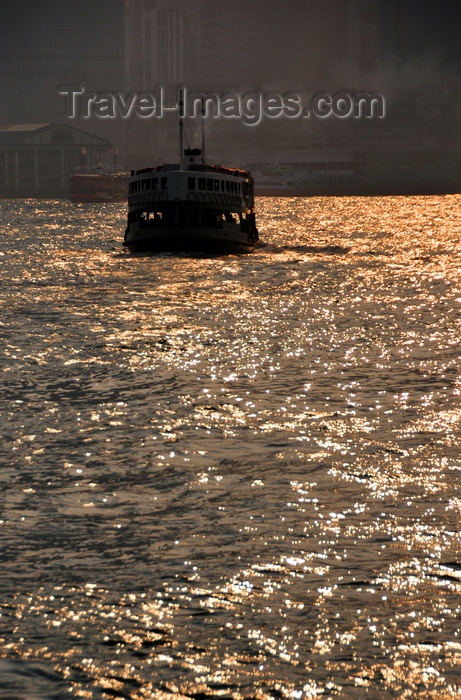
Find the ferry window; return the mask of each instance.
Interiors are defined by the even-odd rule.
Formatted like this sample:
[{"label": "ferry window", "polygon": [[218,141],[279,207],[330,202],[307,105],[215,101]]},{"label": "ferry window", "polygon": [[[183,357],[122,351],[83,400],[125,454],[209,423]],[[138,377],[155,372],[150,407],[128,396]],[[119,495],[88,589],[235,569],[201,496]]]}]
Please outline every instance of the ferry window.
[{"label": "ferry window", "polygon": [[168,225],[170,225],[174,223],[174,212],[173,208],[169,208],[169,209],[164,210],[162,214],[163,222]]},{"label": "ferry window", "polygon": [[208,180],[207,178],[207,191],[213,191],[213,181],[210,177]]},{"label": "ferry window", "polygon": [[321,162],[317,165],[319,165],[319,170],[326,170],[327,168],[327,164],[325,162]]},{"label": "ferry window", "polygon": [[237,184],[238,188],[238,192],[240,195],[241,191],[241,183],[239,182]]},{"label": "ferry window", "polygon": [[198,178],[198,189],[203,191],[204,190],[206,189],[206,179],[204,178]]},{"label": "ferry window", "polygon": [[153,178],[151,181],[151,184],[152,190],[157,190],[157,185],[158,181],[157,178]]},{"label": "ferry window", "polygon": [[200,225],[200,210],[194,207],[189,210],[188,215],[188,223],[193,226],[196,225]]},{"label": "ferry window", "polygon": [[207,209],[203,212],[204,216],[204,226],[212,228],[222,228],[222,213],[214,209]]},{"label": "ferry window", "polygon": [[221,192],[224,192],[225,190],[225,181],[223,180],[221,180]]},{"label": "ferry window", "polygon": [[230,190],[230,182],[226,180],[226,191],[229,192]]},{"label": "ferry window", "polygon": [[186,208],[182,207],[178,207],[176,211],[177,217],[177,223],[182,226],[187,225],[188,221],[188,212]]},{"label": "ferry window", "polygon": [[150,181],[148,179],[144,179],[142,183],[142,187],[143,191],[147,191],[149,187]]},{"label": "ferry window", "polygon": [[191,190],[195,190],[195,177],[188,177],[188,189]]},{"label": "ferry window", "polygon": [[215,192],[219,192],[219,181],[220,180],[216,179],[214,181],[214,190]]},{"label": "ferry window", "polygon": [[162,177],[161,180],[161,189],[163,190],[167,189],[167,177]]}]

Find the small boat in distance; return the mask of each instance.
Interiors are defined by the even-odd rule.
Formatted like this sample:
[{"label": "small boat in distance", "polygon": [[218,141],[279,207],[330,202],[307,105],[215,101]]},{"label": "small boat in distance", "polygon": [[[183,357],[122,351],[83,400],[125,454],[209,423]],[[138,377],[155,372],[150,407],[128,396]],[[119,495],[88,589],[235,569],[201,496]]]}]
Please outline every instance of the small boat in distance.
[{"label": "small boat in distance", "polygon": [[183,148],[183,100],[181,91],[179,105],[180,155],[178,164],[165,164],[131,172],[128,190],[128,218],[123,244],[133,250],[214,252],[219,253],[251,253],[258,242],[254,205],[254,182],[249,171],[220,165],[207,164],[205,160],[204,117],[204,105],[202,101],[202,148]]},{"label": "small boat in distance", "polygon": [[129,177],[128,173],[119,172],[117,173],[85,173],[72,175],[69,179],[69,200],[75,203],[106,203],[126,201]]}]

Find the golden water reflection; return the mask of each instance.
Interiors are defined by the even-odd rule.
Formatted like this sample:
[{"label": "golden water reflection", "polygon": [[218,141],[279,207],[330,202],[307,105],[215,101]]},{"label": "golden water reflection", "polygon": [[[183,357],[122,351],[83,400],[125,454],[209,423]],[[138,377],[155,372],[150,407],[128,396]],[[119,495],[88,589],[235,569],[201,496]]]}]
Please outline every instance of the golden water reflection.
[{"label": "golden water reflection", "polygon": [[258,204],[262,244],[253,256],[219,258],[131,255],[119,248],[124,210],[112,204],[103,227],[98,209],[26,202],[6,213],[18,230],[17,245],[1,247],[3,381],[0,398],[3,418],[0,531],[3,570],[8,577],[0,605],[0,659],[24,664],[0,667],[17,684],[40,686],[45,668],[50,690],[81,698],[339,698],[343,697],[454,698],[460,696],[460,418],[460,196],[392,198],[261,199]]}]

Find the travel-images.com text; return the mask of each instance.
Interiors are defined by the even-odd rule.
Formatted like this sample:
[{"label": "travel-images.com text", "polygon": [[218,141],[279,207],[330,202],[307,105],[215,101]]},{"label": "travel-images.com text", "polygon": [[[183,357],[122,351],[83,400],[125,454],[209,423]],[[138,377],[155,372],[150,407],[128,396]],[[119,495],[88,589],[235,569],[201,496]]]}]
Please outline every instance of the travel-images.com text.
[{"label": "travel-images.com text", "polygon": [[[309,107],[304,107],[300,96],[295,93],[280,94],[273,92],[265,94],[256,92],[241,95],[229,92],[221,96],[212,92],[203,93],[189,92],[184,88],[181,112],[185,117],[195,118],[201,115],[205,117],[233,119],[239,119],[248,126],[258,125],[264,117],[273,119],[283,117],[292,119],[313,117],[323,119],[333,117],[342,119],[351,118],[385,118],[385,97],[379,93],[356,92],[352,94],[341,92],[331,95],[327,93],[318,93],[311,98]],[[103,119],[128,119],[134,116],[144,119],[164,117],[166,113],[180,110],[179,102],[165,100],[163,86],[156,87],[153,92],[131,93],[125,97],[120,93],[103,92],[99,93],[86,92],[84,86],[66,85],[58,87],[58,93],[66,98],[66,116],[71,119],[78,117],[83,118],[97,117]]]}]

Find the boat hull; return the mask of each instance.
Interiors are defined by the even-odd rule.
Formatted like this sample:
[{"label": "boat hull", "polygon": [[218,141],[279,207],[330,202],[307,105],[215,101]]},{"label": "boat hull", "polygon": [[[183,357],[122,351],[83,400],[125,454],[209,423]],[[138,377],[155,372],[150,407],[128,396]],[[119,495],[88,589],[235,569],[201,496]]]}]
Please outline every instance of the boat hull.
[{"label": "boat hull", "polygon": [[90,204],[95,203],[117,203],[122,202],[126,200],[126,194],[116,194],[94,193],[96,194],[80,195],[69,195],[68,199],[73,203],[86,203]]},{"label": "boat hull", "polygon": [[200,150],[186,149],[181,164],[169,164],[133,171],[129,182],[127,223],[123,244],[132,250],[171,251],[186,251],[223,254],[232,253],[251,253],[255,248],[258,238],[254,209],[253,179],[248,171],[202,162]]},{"label": "boat hull", "polygon": [[238,232],[194,227],[182,228],[178,227],[158,228],[151,227],[132,231],[127,229],[123,245],[134,251],[173,252],[199,252],[227,254],[235,254],[250,253],[254,251],[257,242],[249,235]]},{"label": "boat hull", "polygon": [[104,174],[84,174],[74,175],[69,178],[69,192],[68,199],[73,203],[110,203],[126,201],[129,177],[127,173],[106,173]]}]

